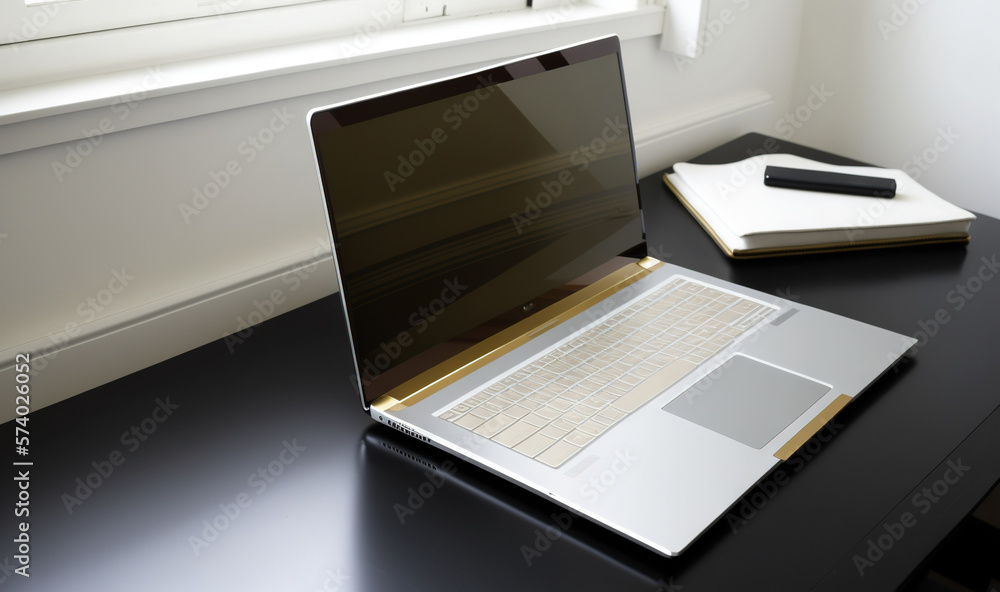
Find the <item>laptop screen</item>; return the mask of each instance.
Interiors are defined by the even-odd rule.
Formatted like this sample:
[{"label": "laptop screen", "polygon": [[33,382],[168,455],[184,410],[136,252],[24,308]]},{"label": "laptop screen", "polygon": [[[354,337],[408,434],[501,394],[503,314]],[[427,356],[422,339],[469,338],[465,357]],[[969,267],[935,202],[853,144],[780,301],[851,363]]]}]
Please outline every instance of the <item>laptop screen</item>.
[{"label": "laptop screen", "polygon": [[579,278],[643,241],[632,142],[617,38],[611,37],[447,79],[313,112],[310,122],[335,250],[341,293],[346,309],[360,387],[366,403],[451,356],[542,309],[584,285]]}]

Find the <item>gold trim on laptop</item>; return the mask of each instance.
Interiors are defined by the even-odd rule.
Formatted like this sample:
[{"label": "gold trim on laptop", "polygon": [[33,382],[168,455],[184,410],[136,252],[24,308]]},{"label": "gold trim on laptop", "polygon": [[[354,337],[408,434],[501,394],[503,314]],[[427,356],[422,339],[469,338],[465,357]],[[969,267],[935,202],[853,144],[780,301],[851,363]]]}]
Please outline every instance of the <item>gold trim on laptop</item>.
[{"label": "gold trim on laptop", "polygon": [[786,462],[793,454],[824,426],[853,399],[845,394],[841,394],[828,405],[824,410],[801,429],[777,451],[772,455]]}]

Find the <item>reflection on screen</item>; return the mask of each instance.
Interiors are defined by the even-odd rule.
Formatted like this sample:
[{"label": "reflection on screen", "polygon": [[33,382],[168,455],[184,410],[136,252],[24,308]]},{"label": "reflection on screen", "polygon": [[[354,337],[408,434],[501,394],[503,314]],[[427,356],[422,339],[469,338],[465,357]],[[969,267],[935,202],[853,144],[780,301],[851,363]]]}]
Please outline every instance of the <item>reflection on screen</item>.
[{"label": "reflection on screen", "polygon": [[384,109],[375,117],[359,116],[358,104],[338,119],[337,108],[328,115],[334,122],[316,139],[345,300],[366,398],[370,401],[419,372],[571,292],[571,281],[642,241],[631,140],[617,54],[555,67],[536,58],[482,72],[462,92],[439,99],[432,84],[425,92],[410,91],[406,108]]}]

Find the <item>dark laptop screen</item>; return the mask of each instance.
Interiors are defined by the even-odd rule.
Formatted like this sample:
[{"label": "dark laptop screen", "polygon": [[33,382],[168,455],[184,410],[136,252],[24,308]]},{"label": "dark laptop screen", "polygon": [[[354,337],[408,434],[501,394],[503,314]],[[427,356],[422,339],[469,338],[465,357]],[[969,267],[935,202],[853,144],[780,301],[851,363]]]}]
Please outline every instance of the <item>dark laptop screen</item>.
[{"label": "dark laptop screen", "polygon": [[314,112],[310,121],[336,250],[341,293],[345,303],[364,399],[369,402],[424,370],[580,288],[576,279],[642,242],[634,158],[617,38],[607,38],[462,76]]}]

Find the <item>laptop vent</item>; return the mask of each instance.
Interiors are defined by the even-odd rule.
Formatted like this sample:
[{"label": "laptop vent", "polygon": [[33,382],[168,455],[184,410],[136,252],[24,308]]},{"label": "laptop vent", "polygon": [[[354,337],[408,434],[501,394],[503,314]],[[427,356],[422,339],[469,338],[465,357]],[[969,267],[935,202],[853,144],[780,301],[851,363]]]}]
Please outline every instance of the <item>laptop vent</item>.
[{"label": "laptop vent", "polygon": [[396,447],[381,441],[383,447],[397,454],[422,465],[429,468],[434,471],[438,471],[438,468],[432,464],[416,457]]},{"label": "laptop vent", "polygon": [[387,419],[386,421],[389,426],[407,435],[415,438],[424,442],[429,442],[428,438],[417,433],[406,426],[393,421],[394,420]]}]

